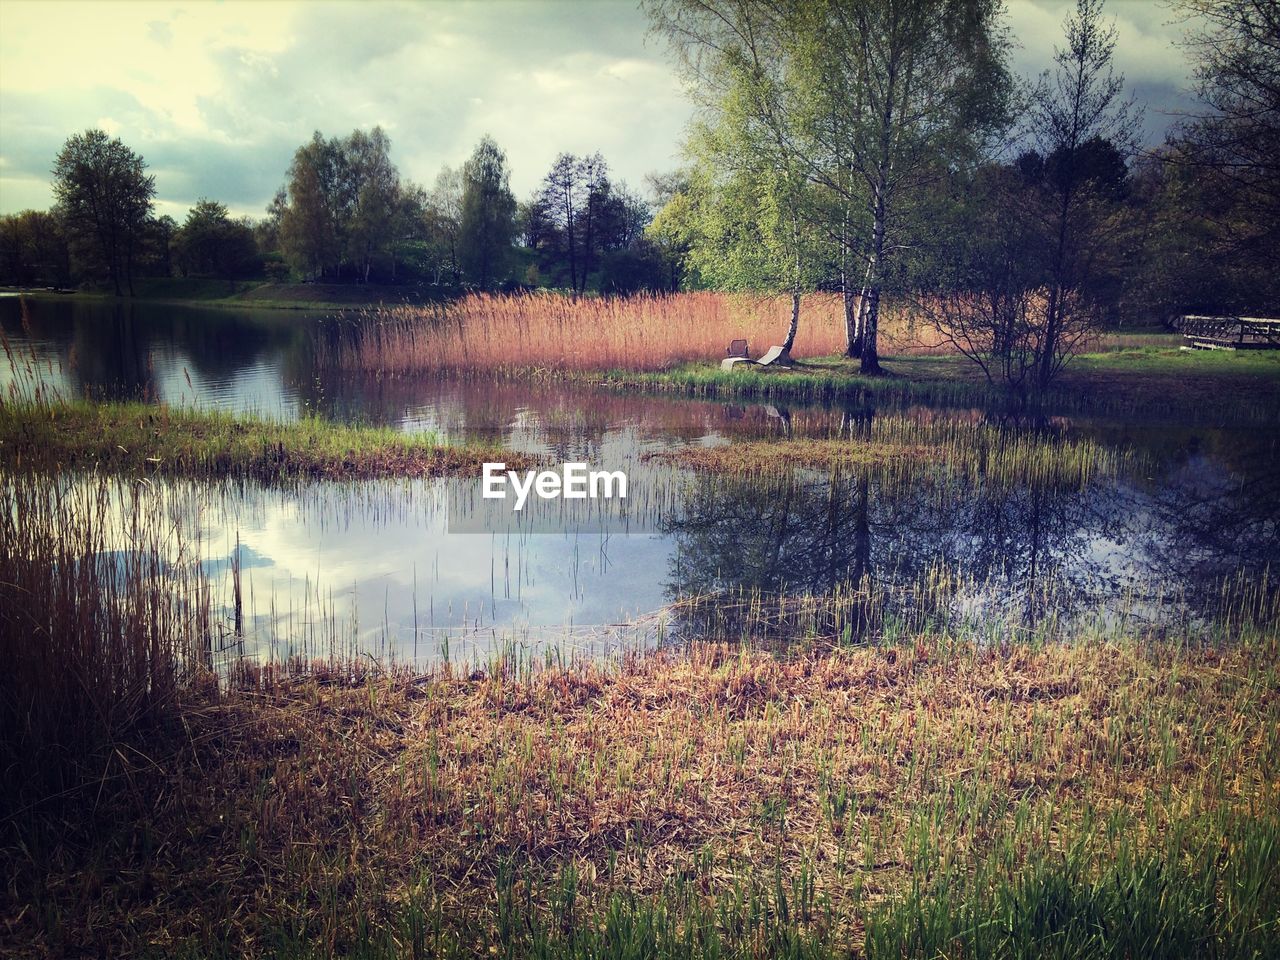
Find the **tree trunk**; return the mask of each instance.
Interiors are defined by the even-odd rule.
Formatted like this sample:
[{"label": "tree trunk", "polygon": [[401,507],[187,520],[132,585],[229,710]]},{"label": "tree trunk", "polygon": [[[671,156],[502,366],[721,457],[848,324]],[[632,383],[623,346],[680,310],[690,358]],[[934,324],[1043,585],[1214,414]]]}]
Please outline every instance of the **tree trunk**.
[{"label": "tree trunk", "polygon": [[878,360],[878,327],[881,292],[881,277],[886,231],[886,209],[885,192],[887,187],[884,163],[882,163],[874,194],[874,211],[871,255],[868,262],[866,308],[862,334],[862,350],[860,372],[864,374],[878,374],[882,372]]},{"label": "tree trunk", "polygon": [[846,333],[846,357],[853,358],[859,358],[861,354],[861,347],[860,336],[858,327],[861,308],[860,302],[856,308],[854,303],[855,295],[849,281],[847,271],[843,271],[841,280]]},{"label": "tree trunk", "polygon": [[784,356],[788,359],[798,331],[801,301],[801,256],[800,252],[798,222],[793,218],[792,225],[793,234],[794,266],[791,317],[787,337],[782,345]]},{"label": "tree trunk", "polygon": [[862,348],[860,324],[861,300],[856,311],[853,302],[854,295],[850,270],[850,264],[852,244],[850,238],[850,214],[847,206],[845,207],[841,243],[841,267],[840,276],[846,331],[846,358],[860,358]]},{"label": "tree trunk", "polygon": [[784,354],[789,355],[792,348],[798,331],[801,303],[801,292],[798,287],[793,288],[792,297],[792,305],[790,323],[787,335],[782,345]]}]

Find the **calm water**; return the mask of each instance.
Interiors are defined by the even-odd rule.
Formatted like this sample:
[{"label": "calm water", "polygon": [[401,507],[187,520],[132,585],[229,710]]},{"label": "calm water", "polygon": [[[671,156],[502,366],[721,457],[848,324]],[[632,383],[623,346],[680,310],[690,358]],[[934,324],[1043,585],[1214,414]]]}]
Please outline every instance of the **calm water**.
[{"label": "calm water", "polygon": [[[802,622],[809,632],[847,631],[871,618],[852,600],[824,613],[823,598],[848,596],[854,583],[881,600],[877,623],[882,629],[896,616],[982,618],[1007,630],[1036,630],[1074,616],[1128,617],[1171,627],[1210,608],[1228,577],[1258,583],[1279,556],[1280,466],[1274,429],[1061,418],[1007,426],[1135,450],[1134,468],[1084,486],[971,484],[943,480],[927,468],[908,476],[798,474],[787,481],[701,477],[645,459],[652,452],[771,436],[863,437],[877,416],[992,420],[984,411],[764,405],[628,395],[567,386],[440,382],[428,379],[375,380],[321,373],[311,361],[311,344],[342,319],[298,314],[63,302],[33,304],[25,324],[13,299],[2,298],[0,319],[14,358],[0,366],[4,395],[29,389],[34,374],[66,395],[152,400],[289,416],[312,411],[338,419],[497,440],[513,448],[630,472],[634,532],[521,535],[518,531],[455,532],[477,483],[468,480],[309,485],[292,491],[237,484],[170,484],[155,494],[171,498],[206,569],[214,576],[228,644],[283,652],[340,643],[408,658],[479,651],[507,638],[585,647],[643,642],[710,625],[730,634],[750,615],[756,628]],[[234,632],[233,567],[241,579],[240,633]]]}]

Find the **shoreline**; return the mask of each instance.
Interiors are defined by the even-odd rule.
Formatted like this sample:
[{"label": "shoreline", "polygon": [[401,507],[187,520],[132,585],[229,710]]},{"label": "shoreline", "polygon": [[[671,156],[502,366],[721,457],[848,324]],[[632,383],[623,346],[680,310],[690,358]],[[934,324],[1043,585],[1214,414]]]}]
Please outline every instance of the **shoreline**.
[{"label": "shoreline", "polygon": [[[169,295],[146,293],[136,296],[115,296],[112,292],[91,290],[72,290],[0,288],[0,294],[15,298],[22,297],[45,302],[96,303],[130,305],[146,305],[238,310],[264,310],[330,312],[354,312],[386,305],[424,305],[440,301],[441,297],[417,295],[413,288],[399,288],[389,285],[374,285],[372,295],[360,284],[329,284],[277,283],[270,281],[227,281],[234,289],[220,296]],[[222,281],[204,283],[202,290],[215,290]],[[245,295],[256,291],[283,296]],[[167,285],[181,289],[179,282]]]},{"label": "shoreline", "polygon": [[266,482],[300,479],[347,480],[459,476],[478,476],[482,462],[501,458],[514,465],[529,466],[533,458],[478,444],[444,444],[434,433],[409,434],[387,427],[345,426],[316,417],[283,421],[204,410],[135,403],[74,401],[69,403],[0,402],[0,459],[11,468],[49,472],[73,469],[103,470],[119,474],[194,478],[204,480],[247,477]]}]

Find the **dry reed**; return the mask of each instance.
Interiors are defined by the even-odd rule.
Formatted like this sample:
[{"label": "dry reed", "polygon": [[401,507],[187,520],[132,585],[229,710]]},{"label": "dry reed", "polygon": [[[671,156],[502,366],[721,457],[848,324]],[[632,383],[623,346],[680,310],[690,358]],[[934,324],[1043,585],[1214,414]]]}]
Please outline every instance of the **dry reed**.
[{"label": "dry reed", "polygon": [[[645,295],[623,298],[572,298],[557,294],[515,295],[474,294],[449,304],[383,307],[365,314],[356,336],[322,350],[324,363],[342,368],[387,373],[437,371],[464,372],[664,370],[681,363],[722,359],[731,340],[747,339],[753,357],[783,340],[789,320],[790,301],[783,298],[736,296],[708,291],[661,296]],[[842,300],[831,293],[806,296],[794,352],[797,357],[837,355],[845,348]],[[884,334],[892,344],[896,323],[886,319]]]}]

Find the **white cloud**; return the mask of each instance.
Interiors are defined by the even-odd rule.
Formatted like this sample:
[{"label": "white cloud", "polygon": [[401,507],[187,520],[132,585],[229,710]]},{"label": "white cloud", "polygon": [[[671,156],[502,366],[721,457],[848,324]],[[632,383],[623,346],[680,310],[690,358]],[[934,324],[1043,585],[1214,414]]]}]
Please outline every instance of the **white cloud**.
[{"label": "white cloud", "polygon": [[[646,172],[673,167],[691,109],[661,42],[646,43],[645,15],[628,1],[584,3],[566,0],[412,3],[36,2],[4,0],[0,46],[0,211],[48,205],[48,170],[63,140],[74,132],[105,123],[151,164],[163,210],[181,212],[201,195],[221,199],[237,213],[258,215],[284,177],[293,150],[317,129],[332,136],[381,123],[392,137],[394,157],[405,175],[430,184],[442,164],[459,165],[484,133],[492,134],[509,154],[513,188],[522,198],[535,187],[558,152],[603,152],[618,178],[637,184]],[[1121,33],[1116,60],[1145,97],[1174,99],[1187,68],[1170,44],[1179,32],[1154,4],[1112,2]],[[1070,4],[1061,0],[1012,0],[1009,23],[1021,44],[1014,66],[1032,75],[1048,62]]]}]

